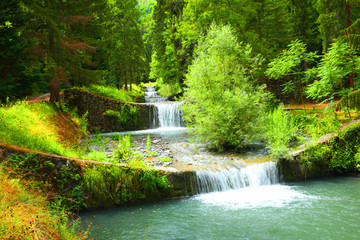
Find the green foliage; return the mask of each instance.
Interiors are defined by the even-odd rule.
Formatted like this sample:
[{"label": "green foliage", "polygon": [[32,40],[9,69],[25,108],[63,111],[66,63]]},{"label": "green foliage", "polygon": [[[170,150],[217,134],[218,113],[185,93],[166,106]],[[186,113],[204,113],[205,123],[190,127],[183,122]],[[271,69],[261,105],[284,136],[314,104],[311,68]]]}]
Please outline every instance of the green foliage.
[{"label": "green foliage", "polygon": [[56,110],[53,105],[46,103],[39,103],[29,104],[25,102],[19,102],[8,106],[4,106],[0,108],[0,137],[1,141],[30,148],[36,150],[45,151],[66,156],[78,156],[75,151],[64,147],[60,142],[54,123],[50,121],[53,116],[56,115]]},{"label": "green foliage", "polygon": [[185,120],[187,121],[187,126],[204,139],[212,141],[212,145],[218,150],[227,145],[240,147],[255,136],[262,124],[262,119],[267,95],[263,88],[255,85],[255,80],[251,78],[256,70],[259,59],[252,56],[251,47],[238,44],[229,26],[220,26],[212,25],[207,36],[198,46],[196,53],[196,57],[193,63],[189,68],[189,72],[186,77],[186,83],[188,87],[185,93],[185,98],[187,102],[183,108]]},{"label": "green foliage", "polygon": [[117,146],[113,153],[113,158],[117,161],[121,160],[127,162],[131,160],[131,156],[132,158],[134,156],[134,152],[135,151],[131,150],[132,145],[131,136],[129,135],[125,136],[122,136],[122,138],[119,138],[119,141]]},{"label": "green foliage", "polygon": [[19,33],[23,30],[23,27],[30,18],[30,14],[22,14],[19,4],[20,4],[20,0],[11,0],[7,1],[2,1],[0,4],[0,59],[0,83],[0,102],[5,101],[7,97],[17,97],[22,98],[24,94],[31,94],[31,85],[34,84],[28,76],[26,76],[24,62],[27,60],[23,54],[25,48],[29,46],[30,42],[26,39],[23,39]]},{"label": "green foliage", "polygon": [[38,186],[42,184],[38,181],[32,180],[27,180],[22,176],[12,176],[8,174],[13,172],[18,169],[5,168],[2,163],[0,167],[0,211],[3,215],[0,219],[0,234],[3,239],[32,239],[36,238],[43,239],[87,239],[87,233],[80,230],[79,222],[73,218],[69,214],[62,204],[62,199],[58,198],[51,202]]},{"label": "green foliage", "polygon": [[317,69],[317,76],[320,80],[315,80],[312,84],[308,86],[306,92],[309,97],[316,99],[320,99],[326,97],[330,95],[338,94],[340,90],[343,90],[345,86],[344,78],[350,73],[355,73],[360,72],[359,64],[360,62],[360,57],[356,55],[356,53],[347,43],[343,42],[334,42],[328,52],[323,56]]},{"label": "green foliage", "polygon": [[136,106],[126,105],[119,110],[121,111],[115,111],[111,109],[106,110],[105,115],[111,117],[116,118],[119,123],[122,124],[131,122],[135,122],[135,124],[138,120],[137,108]]},{"label": "green foliage", "polygon": [[358,111],[360,108],[360,90],[355,90],[344,96],[341,99],[338,103],[337,106],[341,108],[348,109],[354,109]]},{"label": "green foliage", "polygon": [[122,124],[130,122],[136,122],[137,120],[137,111],[136,106],[132,106],[126,107],[126,106],[122,108],[121,107],[120,111],[116,111],[109,109],[105,112],[106,116],[116,118],[119,123]]},{"label": "green foliage", "polygon": [[166,157],[165,158],[161,158],[159,159],[163,162],[170,162],[172,159],[170,157]]},{"label": "green foliage", "polygon": [[288,45],[288,49],[282,51],[280,55],[271,62],[269,64],[266,73],[269,77],[276,79],[288,75],[292,75],[292,81],[286,83],[283,92],[286,93],[296,93],[297,97],[303,102],[303,85],[306,81],[305,74],[303,67],[303,62],[309,63],[314,62],[317,57],[316,53],[312,52],[308,53],[306,49],[306,45],[300,41],[297,40],[292,42]]},{"label": "green foliage", "polygon": [[123,166],[113,165],[94,165],[86,168],[84,175],[84,187],[95,197],[104,201],[115,200],[119,203],[123,203],[138,199],[142,199],[155,193],[159,189],[168,189],[169,184],[165,174],[150,168],[127,168]]},{"label": "green foliage", "polygon": [[136,83],[139,79],[140,71],[148,68],[145,55],[144,43],[142,39],[137,20],[140,16],[140,12],[136,5],[137,5],[135,0],[115,0],[111,1],[106,1],[104,11],[101,11],[100,17],[104,32],[104,44],[108,49],[107,56],[106,58],[108,62],[111,75],[116,79],[116,84],[120,90],[124,84],[124,90],[128,90],[128,84]]},{"label": "green foliage", "polygon": [[151,150],[151,140],[150,135],[147,135],[146,150],[147,152]]},{"label": "green foliage", "polygon": [[82,179],[78,168],[68,167],[70,166],[56,164],[51,160],[45,160],[41,158],[41,156],[34,153],[19,155],[15,154],[5,160],[4,165],[13,169],[14,173],[22,175],[27,178],[31,179],[34,178],[41,182],[40,187],[43,188],[47,188],[52,187],[49,190],[55,191],[62,199],[63,205],[68,207],[70,209],[74,210],[86,207],[85,200],[83,196],[83,189],[80,185],[76,186]]},{"label": "green foliage", "polygon": [[359,171],[358,147],[360,143],[359,133],[360,131],[359,122],[352,125],[347,127],[346,127],[339,132],[331,140],[318,145],[312,145],[303,155],[302,153],[301,159],[305,159],[304,163],[314,166],[322,167],[325,171],[339,173],[346,173]]},{"label": "green foliage", "polygon": [[267,139],[267,146],[270,150],[270,155],[275,158],[280,158],[293,159],[290,155],[293,146],[292,145],[295,141],[297,137],[297,127],[294,121],[288,113],[283,109],[283,105],[280,105],[278,108],[269,113],[267,117],[266,128],[267,130],[265,134]]},{"label": "green foliage", "polygon": [[101,85],[91,85],[87,87],[83,87],[84,89],[96,94],[113,99],[114,99],[126,102],[136,102],[143,101],[144,95],[144,89],[134,84],[132,84],[132,90],[130,91],[126,91],[122,89],[117,89],[116,87]]}]

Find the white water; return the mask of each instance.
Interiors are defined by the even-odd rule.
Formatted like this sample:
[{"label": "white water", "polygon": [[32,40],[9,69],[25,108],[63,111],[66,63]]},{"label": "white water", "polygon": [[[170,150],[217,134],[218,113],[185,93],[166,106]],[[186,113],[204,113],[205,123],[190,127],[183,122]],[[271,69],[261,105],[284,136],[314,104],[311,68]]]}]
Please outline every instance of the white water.
[{"label": "white water", "polygon": [[185,125],[182,118],[182,108],[181,110],[183,103],[181,102],[157,102],[159,103],[155,103],[154,114],[155,118],[153,119],[153,123],[155,127],[158,123],[159,128],[163,128],[184,127]]},{"label": "white water", "polygon": [[151,86],[149,87],[145,87],[145,102],[147,103],[151,103],[167,101],[168,98],[167,97],[163,97],[159,95],[155,89],[156,88]]},{"label": "white water", "polygon": [[220,170],[216,171],[207,169],[205,170],[196,171],[196,179],[197,191],[198,193],[219,192],[227,191],[232,190],[238,190],[247,187],[259,187],[259,186],[275,184],[279,183],[279,175],[276,162],[270,161],[269,162],[259,163],[242,167],[230,166]]},{"label": "white water", "polygon": [[302,201],[315,197],[304,194],[289,186],[283,185],[279,183],[279,174],[276,162],[270,161],[251,165],[241,168],[232,167],[219,171],[205,170],[197,171],[196,176],[197,190],[199,194],[193,197],[192,200],[199,201],[207,205],[220,206],[232,210],[253,208],[276,207],[282,207],[295,201]]},{"label": "white water", "polygon": [[160,96],[155,89],[155,87],[145,87],[145,103],[154,103],[154,111],[152,115],[153,119],[153,124],[152,128],[165,128],[184,127],[185,125],[182,118],[182,108],[183,102],[168,101],[167,102],[168,98]]}]

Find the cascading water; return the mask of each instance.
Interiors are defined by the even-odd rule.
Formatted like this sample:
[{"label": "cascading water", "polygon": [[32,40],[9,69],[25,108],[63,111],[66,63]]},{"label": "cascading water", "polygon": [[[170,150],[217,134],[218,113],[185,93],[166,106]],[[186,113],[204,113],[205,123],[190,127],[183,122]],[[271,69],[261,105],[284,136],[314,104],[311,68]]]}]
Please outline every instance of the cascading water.
[{"label": "cascading water", "polygon": [[163,97],[158,94],[155,88],[156,87],[150,86],[146,87],[145,88],[145,102],[147,103],[151,103],[167,101],[168,98],[167,97]]},{"label": "cascading water", "polygon": [[220,170],[208,170],[210,169],[196,171],[196,179],[197,193],[219,192],[232,190],[236,190],[247,187],[256,187],[265,185],[269,185],[279,183],[279,175],[276,162],[270,161],[269,162],[259,163],[243,167],[239,166],[230,166]]},{"label": "cascading water", "polygon": [[155,87],[145,87],[145,103],[154,103],[154,113],[150,116],[154,119],[152,121],[153,123],[152,128],[170,128],[183,127],[185,126],[184,122],[182,118],[182,108],[183,102],[168,101],[167,102],[168,98],[160,96],[155,89]]},{"label": "cascading water", "polygon": [[158,126],[162,128],[165,127],[184,127],[185,125],[182,118],[182,108],[181,110],[183,103],[181,102],[159,102],[154,104],[155,108],[154,109],[154,115],[155,117],[153,122],[154,126]]}]

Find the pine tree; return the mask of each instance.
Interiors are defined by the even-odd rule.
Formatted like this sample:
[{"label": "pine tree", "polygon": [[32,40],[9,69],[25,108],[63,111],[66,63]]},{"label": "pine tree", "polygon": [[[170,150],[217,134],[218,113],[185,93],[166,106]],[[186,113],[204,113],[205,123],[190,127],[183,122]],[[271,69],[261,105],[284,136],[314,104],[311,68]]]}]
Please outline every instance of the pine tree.
[{"label": "pine tree", "polygon": [[[89,0],[82,1],[72,0],[63,1],[57,0],[23,0],[23,8],[34,16],[31,22],[28,23],[26,27],[27,32],[26,36],[34,41],[34,45],[28,52],[37,57],[37,63],[39,70],[44,71],[49,80],[50,92],[50,101],[53,102],[59,101],[59,86],[60,82],[65,82],[70,83],[69,80],[73,83],[78,84],[90,78],[89,71],[83,67],[87,62],[91,62],[91,56],[86,53],[96,52],[96,48],[87,44],[85,34],[76,35],[72,28],[77,29],[80,24],[84,28],[94,17],[93,13],[95,5]],[[92,72],[92,78],[96,78]]]},{"label": "pine tree", "polygon": [[21,0],[8,0],[0,2],[0,79],[0,101],[4,100],[8,97],[15,96],[19,96],[19,93],[23,93],[22,88],[29,88],[31,87],[23,83],[25,66],[24,63],[24,56],[23,52],[26,47],[29,46],[29,42],[22,39],[21,34],[25,22],[29,20],[30,16],[21,13],[21,10],[19,4]]},{"label": "pine tree", "polygon": [[117,78],[117,83],[119,90],[123,84],[126,91],[129,84],[134,83],[140,78],[140,70],[146,68],[146,61],[144,44],[142,39],[137,20],[139,18],[140,12],[136,5],[136,0],[114,0],[112,1],[107,1],[106,8],[101,17],[104,30],[105,45],[108,50],[107,54],[111,75]]}]

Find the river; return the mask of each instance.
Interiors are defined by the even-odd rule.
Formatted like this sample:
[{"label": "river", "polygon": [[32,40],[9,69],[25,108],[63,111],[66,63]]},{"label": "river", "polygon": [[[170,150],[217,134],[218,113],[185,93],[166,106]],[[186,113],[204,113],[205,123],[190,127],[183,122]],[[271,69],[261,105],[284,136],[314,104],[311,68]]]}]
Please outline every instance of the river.
[{"label": "river", "polygon": [[84,229],[92,222],[91,238],[100,239],[360,239],[360,178],[350,177],[343,177],[293,183],[282,183],[280,175],[277,171],[276,162],[266,156],[266,150],[259,144],[243,154],[219,154],[207,152],[204,146],[196,142],[190,141],[182,128],[178,117],[170,117],[180,123],[176,126],[166,123],[167,128],[131,133],[137,135],[156,135],[162,137],[162,141],[167,141],[174,158],[178,159],[175,167],[182,169],[186,168],[196,171],[197,193],[189,197],[158,202],[84,212],[80,215]]}]

